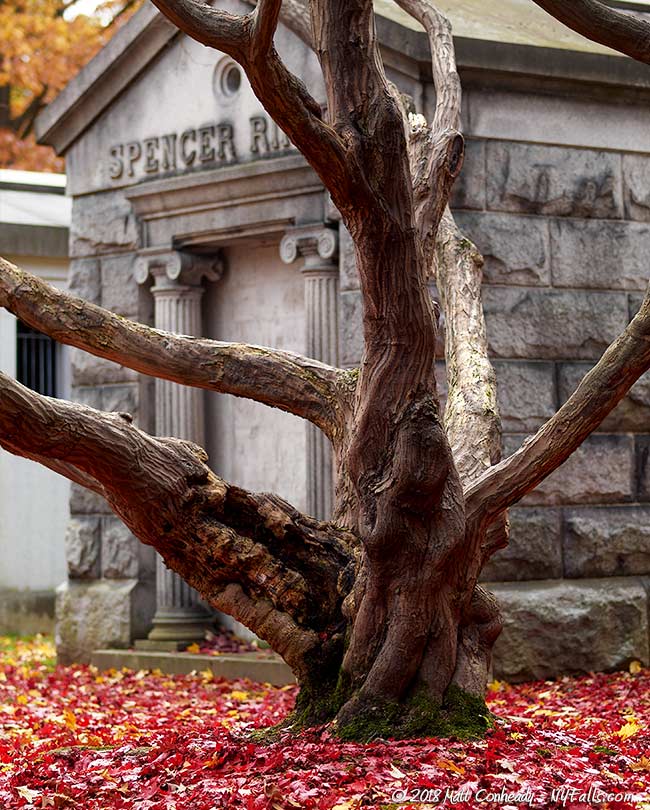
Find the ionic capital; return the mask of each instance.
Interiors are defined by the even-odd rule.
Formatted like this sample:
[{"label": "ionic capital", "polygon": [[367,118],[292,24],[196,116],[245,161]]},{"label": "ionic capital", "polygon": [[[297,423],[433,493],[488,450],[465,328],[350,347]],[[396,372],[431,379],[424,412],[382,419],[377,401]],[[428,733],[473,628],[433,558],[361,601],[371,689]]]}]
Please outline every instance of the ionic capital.
[{"label": "ionic capital", "polygon": [[335,230],[328,228],[321,224],[316,225],[298,226],[287,231],[280,244],[280,255],[283,262],[290,265],[299,257],[303,257],[305,261],[303,270],[307,272],[314,269],[330,267],[334,271],[338,254],[338,234]]},{"label": "ionic capital", "polygon": [[142,285],[146,283],[150,276],[154,278],[156,286],[153,290],[172,289],[180,286],[193,287],[200,287],[203,279],[210,281],[217,281],[222,277],[225,267],[223,257],[221,253],[209,255],[195,254],[176,250],[158,251],[144,250],[139,253],[136,259],[134,269],[134,276],[137,283]]}]

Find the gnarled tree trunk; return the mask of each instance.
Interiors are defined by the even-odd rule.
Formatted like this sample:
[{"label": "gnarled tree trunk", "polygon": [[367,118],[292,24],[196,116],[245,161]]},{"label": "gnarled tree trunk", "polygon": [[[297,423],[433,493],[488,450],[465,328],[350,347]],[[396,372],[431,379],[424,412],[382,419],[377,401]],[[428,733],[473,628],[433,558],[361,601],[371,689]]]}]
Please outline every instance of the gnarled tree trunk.
[{"label": "gnarled tree trunk", "polygon": [[[327,90],[327,119],[302,83],[287,70],[272,45],[282,0],[260,0],[252,13],[237,17],[190,0],[153,0],[188,35],[231,55],[243,66],[259,99],[320,175],[353,238],[363,297],[364,356],[358,373],[345,372],[286,352],[172,335],[121,319],[98,307],[55,290],[8,263],[0,261],[0,305],[56,339],[150,375],[256,400],[309,419],[331,439],[337,468],[336,507],[332,523],[317,522],[275,496],[249,493],[220,479],[208,468],[203,450],[187,442],[145,435],[125,414],[103,414],[86,407],[44,398],[0,374],[0,444],[9,451],[29,457],[102,494],[139,539],[150,545],[210,603],[248,626],[285,658],[302,686],[294,723],[334,722],[338,734],[359,739],[439,733],[480,733],[487,723],[483,699],[492,646],[500,630],[498,606],[476,581],[490,554],[507,542],[506,510],[569,456],[650,365],[650,299],[558,413],[512,456],[500,462],[500,425],[481,303],[481,256],[457,228],[448,207],[449,191],[463,164],[463,141],[460,131],[460,91],[450,27],[428,0],[397,0],[429,33],[437,101],[433,123],[409,112],[396,89],[387,81],[377,48],[372,0],[312,0],[309,11],[297,0],[283,4],[288,23],[311,42],[321,62]],[[427,285],[434,274],[447,324],[445,339],[449,395],[445,414],[441,414],[435,376],[435,350],[439,312]]]}]

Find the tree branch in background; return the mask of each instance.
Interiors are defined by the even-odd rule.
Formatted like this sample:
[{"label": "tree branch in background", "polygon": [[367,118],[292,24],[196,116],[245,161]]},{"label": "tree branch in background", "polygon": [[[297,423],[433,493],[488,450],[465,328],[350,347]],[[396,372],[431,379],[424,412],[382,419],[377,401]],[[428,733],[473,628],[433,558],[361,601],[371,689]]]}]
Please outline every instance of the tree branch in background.
[{"label": "tree branch in background", "polygon": [[445,16],[441,14],[429,0],[396,0],[397,4],[423,26],[429,38],[433,81],[436,93],[436,107],[432,123],[428,124],[423,116],[411,116],[411,134],[409,146],[417,225],[424,244],[427,260],[433,262],[438,226],[446,208],[453,183],[461,170],[464,150],[460,121],[462,96],[460,81],[457,70],[451,25]]},{"label": "tree branch in background", "polygon": [[625,12],[614,9],[597,0],[532,0],[539,6],[556,19],[571,29],[593,41],[601,44],[646,64],[650,64],[650,22]]},{"label": "tree branch in background", "polygon": [[330,436],[336,431],[341,417],[339,411],[341,393],[338,383],[342,371],[293,353],[234,343],[226,343],[166,333],[115,315],[107,310],[54,288],[32,275],[0,259],[0,304],[29,325],[57,340],[146,374],[192,386],[248,398],[308,419]]}]

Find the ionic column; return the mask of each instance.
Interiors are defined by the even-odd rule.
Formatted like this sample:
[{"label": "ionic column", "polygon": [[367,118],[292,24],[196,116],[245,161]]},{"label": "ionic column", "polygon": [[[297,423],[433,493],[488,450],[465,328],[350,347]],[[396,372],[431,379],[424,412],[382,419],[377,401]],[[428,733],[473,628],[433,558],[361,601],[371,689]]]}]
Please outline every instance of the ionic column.
[{"label": "ionic column", "polygon": [[[137,259],[135,273],[138,283],[143,284],[152,276],[154,283],[151,289],[154,299],[154,323],[156,328],[177,334],[202,336],[201,300],[203,295],[202,278],[215,281],[221,277],[222,265],[220,259],[172,251],[164,254],[145,253]],[[162,558],[158,555],[156,563],[156,611],[148,643],[137,645],[152,648],[179,648],[190,642],[203,639],[207,628],[212,622],[211,613],[201,604],[199,595],[177,574],[167,568]],[[202,390],[159,379],[155,379],[155,428],[157,436],[170,436],[191,441],[201,446],[205,446],[204,394]]]},{"label": "ionic column", "polygon": [[[285,263],[290,264],[300,257],[303,261],[301,269],[304,279],[306,326],[306,355],[333,366],[338,366],[338,296],[339,272],[337,259],[338,245],[338,233],[322,225],[291,228],[280,243],[280,256]],[[307,512],[318,519],[325,520],[331,518],[333,507],[333,470],[331,445],[323,433],[313,425],[307,424]]]}]

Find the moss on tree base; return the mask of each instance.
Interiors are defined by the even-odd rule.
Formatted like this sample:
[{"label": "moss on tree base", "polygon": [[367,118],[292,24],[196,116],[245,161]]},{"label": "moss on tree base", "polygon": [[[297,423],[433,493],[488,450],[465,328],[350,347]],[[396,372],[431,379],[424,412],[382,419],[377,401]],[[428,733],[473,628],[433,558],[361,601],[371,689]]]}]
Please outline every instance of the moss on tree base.
[{"label": "moss on tree base", "polygon": [[406,704],[388,702],[381,704],[359,701],[352,718],[336,725],[335,732],[339,738],[348,741],[368,742],[377,738],[410,739],[425,737],[453,737],[461,739],[481,738],[493,723],[492,717],[483,700],[467,693],[456,686],[451,686],[447,691],[442,705],[423,694],[414,695]]},{"label": "moss on tree base", "polygon": [[[377,738],[410,739],[425,737],[436,737],[465,739],[482,737],[493,724],[493,719],[483,699],[465,692],[455,685],[449,687],[442,704],[421,693],[415,694],[405,703],[369,701],[358,697],[350,697],[349,687],[339,678],[335,686],[329,689],[324,683],[320,689],[302,688],[298,696],[295,710],[282,726],[296,730],[332,722],[332,732],[344,741],[369,742]],[[335,719],[342,707],[347,704],[342,718]]]}]

